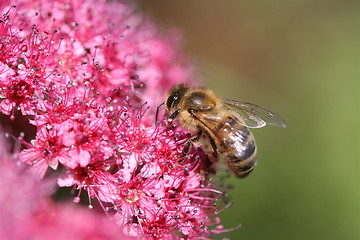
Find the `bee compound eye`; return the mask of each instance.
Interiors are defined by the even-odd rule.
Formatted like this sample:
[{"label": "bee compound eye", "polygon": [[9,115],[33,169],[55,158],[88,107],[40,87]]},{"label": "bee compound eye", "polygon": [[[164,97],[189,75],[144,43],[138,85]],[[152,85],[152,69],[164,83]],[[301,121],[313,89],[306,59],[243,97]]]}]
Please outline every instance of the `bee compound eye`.
[{"label": "bee compound eye", "polygon": [[175,92],[168,97],[166,103],[167,108],[169,109],[175,106],[176,106],[177,102],[178,104],[179,98],[179,96],[180,94],[178,90],[177,92]]},{"label": "bee compound eye", "polygon": [[188,88],[186,88],[182,85],[180,85],[173,89],[166,101],[166,106],[168,109],[175,108],[176,108],[179,103],[181,99],[184,95],[187,90],[188,92]]}]

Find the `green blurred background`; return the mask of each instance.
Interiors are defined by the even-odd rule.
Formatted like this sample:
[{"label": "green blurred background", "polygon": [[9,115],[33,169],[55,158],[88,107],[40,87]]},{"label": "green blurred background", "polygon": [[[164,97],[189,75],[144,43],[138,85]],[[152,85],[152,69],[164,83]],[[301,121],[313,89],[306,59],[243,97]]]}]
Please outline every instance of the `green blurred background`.
[{"label": "green blurred background", "polygon": [[175,0],[140,0],[139,4],[142,10],[151,16],[162,26],[180,28],[185,40],[184,49],[198,65],[198,73],[203,80],[204,85],[212,89],[220,96],[252,102],[276,109],[288,122],[289,128],[269,127],[253,130],[259,150],[258,168],[247,178],[242,181],[233,177],[228,180],[235,186],[229,193],[234,205],[221,215],[225,227],[230,228],[240,223],[244,226],[223,236],[233,239],[360,239],[360,106],[360,1],[334,1],[330,0],[314,1],[249,0],[245,1],[227,0],[197,0],[193,1]]}]

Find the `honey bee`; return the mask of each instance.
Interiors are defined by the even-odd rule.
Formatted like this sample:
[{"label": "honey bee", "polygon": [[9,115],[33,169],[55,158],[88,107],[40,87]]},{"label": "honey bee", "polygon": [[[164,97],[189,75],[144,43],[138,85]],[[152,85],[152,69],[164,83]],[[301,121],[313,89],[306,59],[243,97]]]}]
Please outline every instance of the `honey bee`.
[{"label": "honey bee", "polygon": [[260,128],[268,124],[286,127],[286,125],[279,114],[274,111],[254,104],[217,97],[211,90],[204,88],[190,88],[181,83],[170,90],[165,102],[165,109],[170,123],[177,118],[179,122],[186,130],[198,133],[195,135],[184,144],[184,154],[189,153],[193,143],[199,141],[204,134],[209,140],[213,150],[213,155],[217,161],[220,153],[229,167],[237,177],[242,178],[246,176],[255,168],[257,156],[257,151],[254,137],[248,128]]}]

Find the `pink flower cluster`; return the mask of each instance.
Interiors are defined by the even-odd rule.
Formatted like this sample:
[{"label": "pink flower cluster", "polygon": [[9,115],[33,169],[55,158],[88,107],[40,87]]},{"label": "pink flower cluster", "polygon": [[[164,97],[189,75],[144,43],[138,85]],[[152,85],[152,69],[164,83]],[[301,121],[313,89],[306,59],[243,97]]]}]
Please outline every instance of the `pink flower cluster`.
[{"label": "pink flower cluster", "polygon": [[53,181],[40,181],[33,176],[24,165],[19,165],[18,160],[15,154],[10,154],[4,140],[2,131],[1,130],[0,143],[0,151],[2,154],[0,160],[0,239],[15,240],[44,240],[48,239],[59,240],[67,239],[72,240],[86,239],[99,240],[107,239],[112,240],[121,239],[128,240],[132,239],[123,234],[123,229],[108,218],[103,215],[93,211],[89,211],[83,207],[64,204],[55,203],[50,200],[50,195],[54,190],[54,186]]},{"label": "pink flower cluster", "polygon": [[[31,166],[32,173],[40,179],[57,176],[57,182],[59,187],[74,187],[78,194],[73,201],[78,202],[83,191],[87,192],[91,206],[95,198],[106,214],[127,237],[149,239],[207,239],[211,234],[223,232],[218,218],[212,219],[218,213],[217,200],[224,194],[213,188],[205,170],[207,158],[199,149],[182,158],[182,145],[190,137],[179,128],[155,123],[156,106],[162,102],[169,88],[180,82],[189,82],[192,77],[191,67],[178,49],[179,41],[175,34],[164,36],[159,33],[155,26],[139,14],[134,13],[135,7],[127,3],[86,0],[26,1],[22,0],[13,5],[0,3],[1,16],[0,21],[0,111],[12,119],[19,115],[26,116],[30,126],[36,126],[36,138],[28,142],[22,137],[18,138],[25,147],[17,156],[21,161]],[[88,226],[96,225],[98,221],[90,217],[82,221],[80,217],[71,220]],[[71,210],[64,208],[64,212],[57,210],[59,219],[64,218]],[[53,224],[60,229],[62,224]],[[163,114],[158,116],[163,120]]]}]

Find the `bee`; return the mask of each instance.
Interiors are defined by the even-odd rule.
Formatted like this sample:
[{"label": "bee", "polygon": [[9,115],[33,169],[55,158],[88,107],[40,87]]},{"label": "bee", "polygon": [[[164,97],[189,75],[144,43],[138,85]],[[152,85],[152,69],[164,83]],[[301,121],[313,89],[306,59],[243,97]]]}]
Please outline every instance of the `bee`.
[{"label": "bee", "polygon": [[172,88],[169,92],[165,102],[165,108],[169,124],[176,119],[182,126],[189,131],[197,133],[184,144],[183,152],[186,154],[190,151],[192,144],[200,140],[201,136],[206,136],[209,140],[213,150],[213,154],[216,160],[222,155],[228,166],[238,178],[242,178],[248,175],[256,166],[257,152],[254,136],[247,128],[260,128],[268,124],[286,127],[286,125],[279,114],[272,110],[254,104],[217,97],[212,91],[206,88],[192,88],[188,87],[183,84],[179,84]]}]

